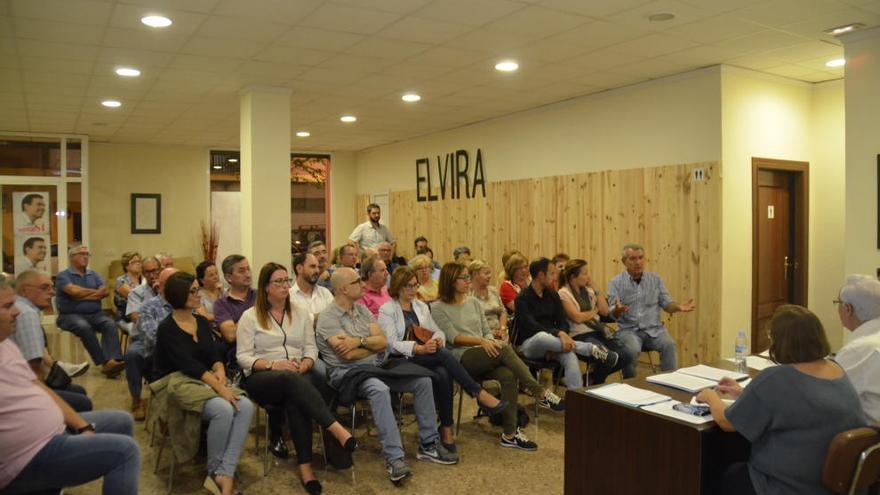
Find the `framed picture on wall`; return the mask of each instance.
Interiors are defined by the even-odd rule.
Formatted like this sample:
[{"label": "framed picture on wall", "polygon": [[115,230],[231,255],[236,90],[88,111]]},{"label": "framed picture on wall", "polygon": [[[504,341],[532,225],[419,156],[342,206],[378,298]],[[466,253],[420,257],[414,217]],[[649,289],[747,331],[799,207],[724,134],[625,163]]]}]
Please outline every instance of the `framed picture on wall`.
[{"label": "framed picture on wall", "polygon": [[161,194],[151,194],[131,193],[131,234],[161,234]]}]

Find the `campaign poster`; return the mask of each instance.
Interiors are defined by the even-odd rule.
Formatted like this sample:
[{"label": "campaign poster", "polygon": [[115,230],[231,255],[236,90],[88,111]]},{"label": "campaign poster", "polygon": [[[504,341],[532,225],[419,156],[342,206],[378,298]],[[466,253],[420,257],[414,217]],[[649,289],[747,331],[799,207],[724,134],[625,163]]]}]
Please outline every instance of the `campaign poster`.
[{"label": "campaign poster", "polygon": [[16,235],[15,240],[15,253],[14,260],[15,274],[17,275],[27,270],[37,270],[49,273],[49,254],[51,250],[50,239],[49,235]]},{"label": "campaign poster", "polygon": [[33,235],[50,234],[50,221],[49,214],[50,196],[48,191],[35,192],[23,191],[21,192],[12,192],[13,220],[13,226],[16,237],[20,236],[24,237]]}]

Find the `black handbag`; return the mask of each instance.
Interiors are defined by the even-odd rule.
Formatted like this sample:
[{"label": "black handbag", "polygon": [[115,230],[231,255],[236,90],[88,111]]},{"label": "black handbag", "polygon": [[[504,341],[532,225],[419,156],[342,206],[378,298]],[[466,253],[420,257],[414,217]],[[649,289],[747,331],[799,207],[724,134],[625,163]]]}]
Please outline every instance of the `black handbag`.
[{"label": "black handbag", "polygon": [[59,389],[63,390],[68,388],[71,383],[71,377],[60,367],[56,360],[53,364],[45,378],[45,384],[52,389]]}]

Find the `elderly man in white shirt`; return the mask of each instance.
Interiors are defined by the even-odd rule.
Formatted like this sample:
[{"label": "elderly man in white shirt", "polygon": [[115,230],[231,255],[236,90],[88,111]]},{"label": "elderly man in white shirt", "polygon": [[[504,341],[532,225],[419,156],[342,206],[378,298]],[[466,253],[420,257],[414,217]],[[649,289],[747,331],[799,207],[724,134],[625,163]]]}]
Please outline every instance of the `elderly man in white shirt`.
[{"label": "elderly man in white shirt", "polygon": [[847,338],[847,342],[837,354],[835,359],[845,370],[857,392],[865,414],[870,422],[880,422],[880,281],[868,275],[849,275],[839,294],[839,298],[835,302],[838,306],[838,312],[842,325],[852,332]]}]

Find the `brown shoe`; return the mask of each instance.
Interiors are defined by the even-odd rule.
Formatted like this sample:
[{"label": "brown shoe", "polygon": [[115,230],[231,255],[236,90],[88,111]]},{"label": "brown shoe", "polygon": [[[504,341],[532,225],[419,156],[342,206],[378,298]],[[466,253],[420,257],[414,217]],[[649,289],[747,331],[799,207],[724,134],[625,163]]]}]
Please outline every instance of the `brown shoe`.
[{"label": "brown shoe", "polygon": [[135,421],[143,421],[145,418],[145,411],[144,404],[140,397],[132,398],[131,412]]},{"label": "brown shoe", "polygon": [[109,378],[117,377],[124,369],[124,362],[111,359],[103,363],[101,371],[103,374]]}]

